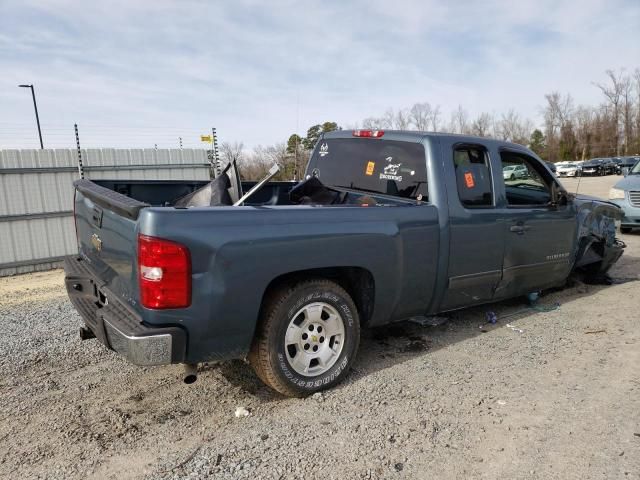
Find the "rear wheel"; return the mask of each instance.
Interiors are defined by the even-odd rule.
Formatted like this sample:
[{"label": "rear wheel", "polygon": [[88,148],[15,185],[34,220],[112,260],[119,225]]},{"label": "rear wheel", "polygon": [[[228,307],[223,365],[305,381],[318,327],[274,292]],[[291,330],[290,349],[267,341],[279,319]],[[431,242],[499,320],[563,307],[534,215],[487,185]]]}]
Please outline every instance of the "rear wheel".
[{"label": "rear wheel", "polygon": [[328,280],[319,279],[306,281],[284,287],[272,292],[266,300],[249,358],[251,364],[259,377],[268,385],[284,395],[301,397],[334,386],[345,378],[359,347],[360,327],[358,313],[352,299],[342,287]]}]

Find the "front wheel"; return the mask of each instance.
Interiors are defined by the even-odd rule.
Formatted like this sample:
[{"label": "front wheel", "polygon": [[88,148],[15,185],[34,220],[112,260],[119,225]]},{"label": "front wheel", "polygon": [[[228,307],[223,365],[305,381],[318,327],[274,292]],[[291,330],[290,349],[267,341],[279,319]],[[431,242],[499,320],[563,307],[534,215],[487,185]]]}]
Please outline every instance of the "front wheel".
[{"label": "front wheel", "polygon": [[330,280],[319,279],[305,281],[278,289],[267,296],[249,357],[249,361],[262,381],[277,391],[287,396],[301,397],[332,387],[344,379],[357,353],[360,337],[360,325],[358,313],[353,300],[343,288]]},{"label": "front wheel", "polygon": [[624,234],[628,234],[631,233],[632,229],[631,227],[625,227],[621,226],[620,228],[620,232]]}]

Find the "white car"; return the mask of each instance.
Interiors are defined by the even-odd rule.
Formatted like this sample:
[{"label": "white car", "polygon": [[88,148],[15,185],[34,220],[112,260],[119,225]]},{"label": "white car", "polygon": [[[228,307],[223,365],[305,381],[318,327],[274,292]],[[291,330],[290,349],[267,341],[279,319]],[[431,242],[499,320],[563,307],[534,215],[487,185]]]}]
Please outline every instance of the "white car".
[{"label": "white car", "polygon": [[562,176],[571,177],[579,176],[580,172],[580,167],[574,163],[570,162],[561,162],[556,165],[556,172],[557,176],[562,177]]},{"label": "white car", "polygon": [[528,177],[528,170],[525,165],[519,164],[521,165],[508,165],[503,168],[503,178],[506,180],[514,180],[518,178],[524,178]]}]

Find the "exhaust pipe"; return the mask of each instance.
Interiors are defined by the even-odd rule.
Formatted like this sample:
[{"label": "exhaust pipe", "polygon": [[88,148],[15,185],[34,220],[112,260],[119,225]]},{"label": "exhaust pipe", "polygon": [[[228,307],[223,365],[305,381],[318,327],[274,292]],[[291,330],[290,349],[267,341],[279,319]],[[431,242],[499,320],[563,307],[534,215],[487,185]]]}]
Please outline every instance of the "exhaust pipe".
[{"label": "exhaust pipe", "polygon": [[196,382],[197,378],[197,370],[198,364],[185,364],[183,376],[183,380],[185,384],[192,384]]}]

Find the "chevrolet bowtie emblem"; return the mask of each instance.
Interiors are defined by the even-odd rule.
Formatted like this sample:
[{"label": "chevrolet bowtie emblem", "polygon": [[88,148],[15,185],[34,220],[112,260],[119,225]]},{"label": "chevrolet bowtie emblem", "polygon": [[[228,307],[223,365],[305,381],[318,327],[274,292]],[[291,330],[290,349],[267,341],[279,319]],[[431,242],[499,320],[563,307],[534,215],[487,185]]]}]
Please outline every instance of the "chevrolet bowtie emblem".
[{"label": "chevrolet bowtie emblem", "polygon": [[95,249],[99,252],[101,252],[102,248],[102,241],[98,235],[94,233],[91,238],[91,242]]}]

